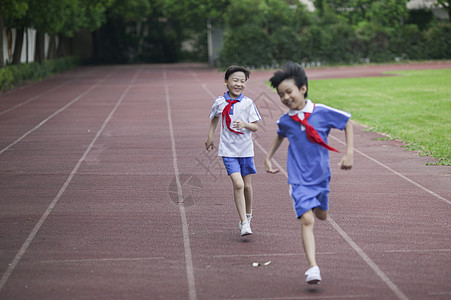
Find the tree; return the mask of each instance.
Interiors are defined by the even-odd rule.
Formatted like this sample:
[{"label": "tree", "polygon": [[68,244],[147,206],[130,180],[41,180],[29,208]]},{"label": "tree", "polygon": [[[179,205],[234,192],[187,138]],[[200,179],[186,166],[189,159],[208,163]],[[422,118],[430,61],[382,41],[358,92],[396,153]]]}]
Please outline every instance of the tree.
[{"label": "tree", "polygon": [[305,7],[298,2],[283,1],[277,0],[232,0],[225,14],[228,16],[233,16],[225,19],[226,26],[223,49],[221,55],[221,65],[224,67],[232,63],[244,64],[257,67],[266,66],[270,66],[282,63],[288,60],[301,60],[309,55],[306,51],[308,44],[302,44],[306,26],[310,25],[312,19]]},{"label": "tree", "polygon": [[[83,30],[88,30],[92,32],[101,27],[106,21],[106,11],[112,4],[114,0],[74,0],[68,8],[71,12],[69,17],[65,21],[60,31],[51,35],[50,49],[54,48],[55,36],[58,36],[60,41],[58,50],[56,54],[61,57],[67,55],[69,46],[68,45],[75,32]],[[49,58],[53,58],[51,53],[49,50]]]},{"label": "tree", "polygon": [[327,9],[332,9],[333,11],[347,20],[349,24],[354,25],[364,21],[369,22],[383,26],[393,27],[397,27],[401,21],[407,18],[407,0],[315,0],[315,6],[317,5],[323,11]]},{"label": "tree", "polygon": [[151,13],[154,9],[162,0],[130,0],[126,1],[120,0],[113,0],[106,10],[105,13],[106,20],[104,25],[93,32],[94,51],[93,56],[94,60],[98,62],[130,62],[129,58],[133,55],[134,49],[139,49],[140,40],[144,29],[141,25]]},{"label": "tree", "polygon": [[[174,51],[175,59],[188,59],[205,61],[208,57],[208,27],[224,27],[224,19],[227,14],[225,13],[231,0],[187,0],[183,1],[175,0],[165,0],[162,14],[168,21],[165,27],[162,38],[165,40],[170,39],[181,49]],[[190,50],[185,50],[182,43],[189,44]]]},{"label": "tree", "polygon": [[439,5],[446,9],[448,14],[449,21],[451,22],[451,0],[438,0],[438,5]]},{"label": "tree", "polygon": [[[28,10],[28,0],[2,0],[0,3],[0,32],[3,32],[3,26],[10,28],[17,28],[16,43],[13,58],[13,64],[20,64],[20,57],[22,50],[23,36],[24,28],[24,24],[22,20]],[[0,67],[4,67],[3,50],[3,38],[0,38]]]},{"label": "tree", "polygon": [[46,33],[53,37],[58,34],[61,37],[72,37],[74,32],[84,29],[94,30],[100,26],[105,21],[104,13],[111,0],[97,0],[93,1],[83,0],[48,0],[44,1],[38,0],[29,0],[30,11],[27,15],[30,24],[37,30],[35,56],[35,60],[41,63],[45,60],[44,45],[44,36]]}]

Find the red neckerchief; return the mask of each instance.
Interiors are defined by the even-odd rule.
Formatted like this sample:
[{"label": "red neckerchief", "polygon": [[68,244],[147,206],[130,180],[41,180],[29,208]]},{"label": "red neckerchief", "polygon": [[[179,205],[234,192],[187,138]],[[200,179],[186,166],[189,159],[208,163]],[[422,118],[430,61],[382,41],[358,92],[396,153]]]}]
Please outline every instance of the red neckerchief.
[{"label": "red neckerchief", "polygon": [[[298,114],[297,114],[290,116],[291,119],[297,122],[298,122],[305,127],[308,140],[314,143],[318,144],[327,149],[331,151],[340,152],[326,143],[325,143],[316,130],[313,126],[308,123],[308,118],[310,117],[311,113],[304,112],[304,118],[302,121],[299,117]],[[314,105],[313,108],[314,110]]]},{"label": "red neckerchief", "polygon": [[[239,102],[238,100],[229,100],[225,99],[228,103],[229,104],[225,106],[222,112],[222,115],[223,121],[225,120],[226,125],[229,130],[237,134],[243,134],[243,132],[239,132],[234,130],[230,127],[231,121],[230,115],[230,111],[232,107],[232,105]],[[224,121],[223,123],[222,122],[224,128]]]}]

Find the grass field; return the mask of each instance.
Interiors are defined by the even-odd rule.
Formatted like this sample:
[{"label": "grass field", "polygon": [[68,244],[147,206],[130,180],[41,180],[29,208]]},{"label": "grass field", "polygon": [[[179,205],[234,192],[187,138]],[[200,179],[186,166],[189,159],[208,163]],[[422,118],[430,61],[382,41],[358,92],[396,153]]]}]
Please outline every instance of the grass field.
[{"label": "grass field", "polygon": [[409,150],[419,151],[421,155],[428,155],[439,159],[439,164],[451,166],[451,69],[441,69],[439,70],[413,71],[401,71],[386,73],[391,76],[380,77],[322,80],[310,80],[309,85],[309,96],[314,102],[323,103],[352,113],[352,119],[367,126],[372,130],[386,134],[390,138],[402,140],[406,143]]}]

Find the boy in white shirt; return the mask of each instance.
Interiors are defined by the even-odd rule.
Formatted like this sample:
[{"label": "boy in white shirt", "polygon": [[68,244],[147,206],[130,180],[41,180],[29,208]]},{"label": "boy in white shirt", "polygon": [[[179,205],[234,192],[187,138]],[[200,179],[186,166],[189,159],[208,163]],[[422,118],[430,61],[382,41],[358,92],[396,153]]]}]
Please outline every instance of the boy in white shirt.
[{"label": "boy in white shirt", "polygon": [[242,95],[251,72],[247,68],[239,66],[230,66],[225,73],[224,83],[228,90],[224,95],[215,99],[210,112],[210,116],[211,122],[207,140],[205,144],[207,151],[214,149],[214,141],[213,136],[220,118],[221,120],[220,138],[218,150],[218,156],[222,157],[225,166],[233,184],[235,204],[240,218],[239,228],[242,236],[252,234],[250,226],[250,220],[252,217],[252,206],[253,194],[250,174],[256,173],[253,157],[254,153],[252,137],[252,132],[257,131],[258,127],[257,123],[261,118],[256,107],[251,99]]}]

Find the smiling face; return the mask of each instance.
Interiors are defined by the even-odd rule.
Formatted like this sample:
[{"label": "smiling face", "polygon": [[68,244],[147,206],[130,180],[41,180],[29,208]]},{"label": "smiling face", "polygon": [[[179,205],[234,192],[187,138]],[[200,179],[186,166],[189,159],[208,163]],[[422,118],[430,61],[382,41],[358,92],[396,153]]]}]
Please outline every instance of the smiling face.
[{"label": "smiling face", "polygon": [[229,96],[233,99],[235,99],[244,91],[246,84],[246,77],[244,72],[236,72],[232,74],[231,74],[227,80],[225,80],[225,85],[226,85],[229,92]]},{"label": "smiling face", "polygon": [[304,96],[307,90],[306,84],[299,89],[295,83],[294,79],[289,78],[284,80],[278,85],[277,90],[279,96],[282,103],[289,108],[295,110],[301,110],[306,104]]}]

